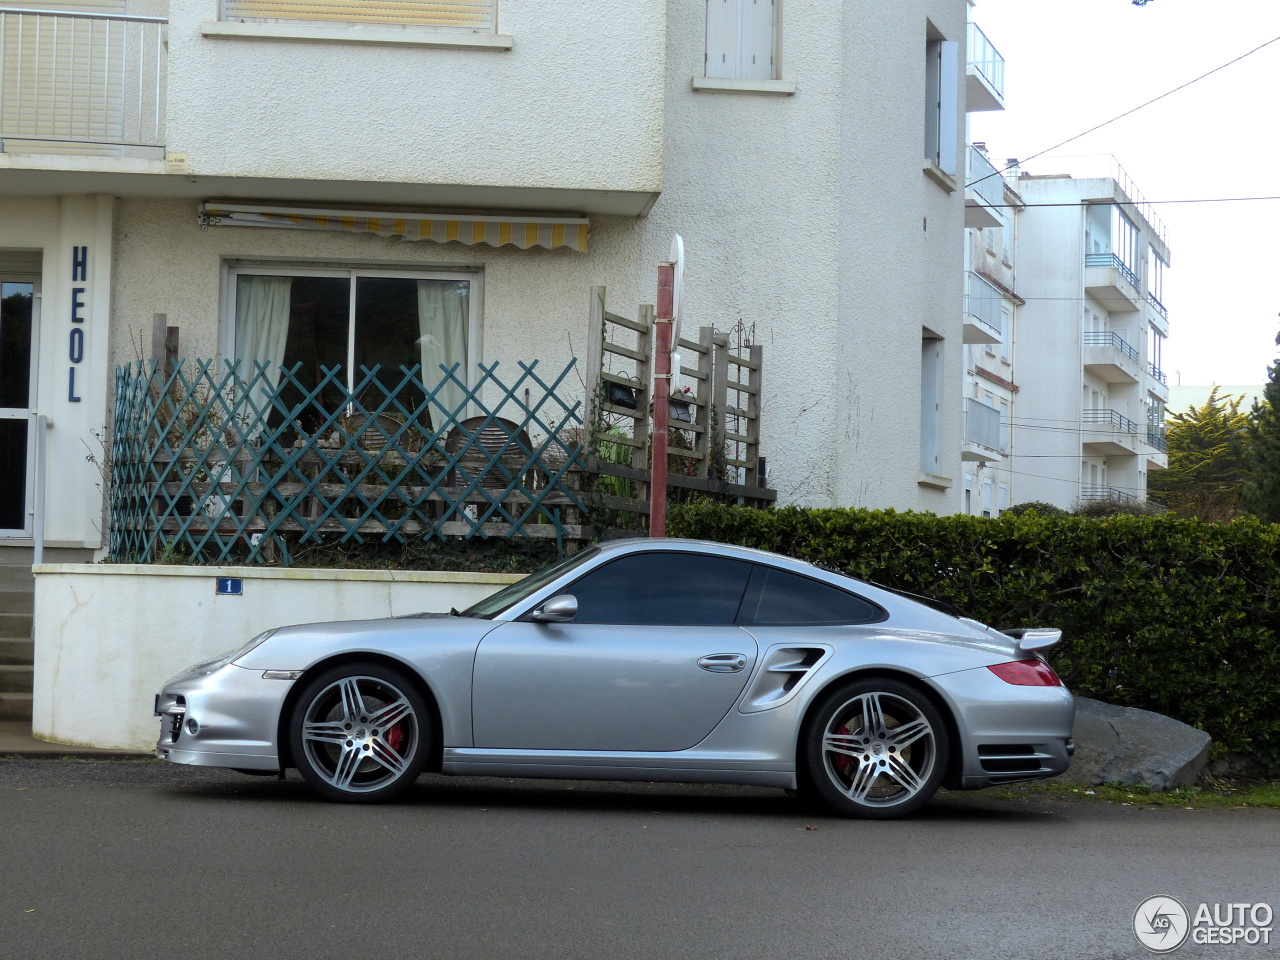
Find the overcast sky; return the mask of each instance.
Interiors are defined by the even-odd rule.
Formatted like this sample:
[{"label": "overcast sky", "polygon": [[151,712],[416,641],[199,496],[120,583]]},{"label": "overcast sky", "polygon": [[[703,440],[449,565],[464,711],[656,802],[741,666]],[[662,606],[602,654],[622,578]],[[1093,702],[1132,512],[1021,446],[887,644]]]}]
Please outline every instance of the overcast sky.
[{"label": "overcast sky", "polygon": [[[972,16],[1006,59],[1006,111],[970,114],[972,140],[987,142],[992,160],[1035,154],[1280,36],[1280,0],[1153,0],[1144,8],[1124,0],[979,0]],[[1171,261],[1164,301],[1169,310],[1170,334],[1162,364],[1172,384],[1262,384],[1277,356],[1276,336],[1280,328],[1280,200],[1246,202],[1160,205],[1156,209],[1168,226]],[[1149,201],[1280,195],[1280,111],[1275,102],[1280,83],[1279,41],[1176,94],[1062,148],[1053,155],[1114,154]],[[1076,161],[1062,160],[1064,173]]]}]

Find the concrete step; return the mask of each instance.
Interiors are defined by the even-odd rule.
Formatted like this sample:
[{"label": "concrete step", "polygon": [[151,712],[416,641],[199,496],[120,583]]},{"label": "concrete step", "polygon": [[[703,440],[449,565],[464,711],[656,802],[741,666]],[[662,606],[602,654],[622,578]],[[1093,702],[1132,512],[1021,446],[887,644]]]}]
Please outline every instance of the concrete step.
[{"label": "concrete step", "polygon": [[0,614],[11,613],[25,614],[30,615],[33,610],[34,595],[33,591],[7,590],[0,587]]},{"label": "concrete step", "polygon": [[0,665],[0,694],[9,693],[17,693],[30,694],[33,689],[33,665]]},{"label": "concrete step", "polygon": [[34,582],[30,563],[24,564],[0,563],[0,590],[13,591],[34,591]]},{"label": "concrete step", "polygon": [[16,613],[0,613],[0,639],[29,639],[33,636],[32,631],[33,614],[29,613],[22,614]]},{"label": "concrete step", "polygon": [[9,720],[16,720],[30,722],[32,715],[32,693],[0,693],[0,721]]},{"label": "concrete step", "polygon": [[30,665],[34,663],[34,644],[33,640],[17,639],[0,639],[0,665]]}]

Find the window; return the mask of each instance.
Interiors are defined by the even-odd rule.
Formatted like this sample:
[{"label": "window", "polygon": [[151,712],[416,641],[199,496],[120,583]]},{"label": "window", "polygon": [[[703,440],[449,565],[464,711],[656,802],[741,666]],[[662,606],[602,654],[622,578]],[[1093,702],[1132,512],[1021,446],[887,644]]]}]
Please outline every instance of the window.
[{"label": "window", "polygon": [[885,619],[885,613],[876,605],[854,594],[817,580],[768,567],[757,566],[740,622],[751,625],[827,625],[869,623]]},{"label": "window", "polygon": [[[228,299],[232,313],[225,326],[223,355],[239,361],[241,378],[250,379],[255,364],[265,364],[274,383],[259,385],[264,395],[279,381],[281,366],[293,372],[281,398],[286,404],[302,401],[301,390],[320,390],[317,414],[341,406],[343,393],[337,384],[324,389],[325,368],[341,367],[347,392],[366,382],[391,391],[404,380],[403,368],[419,367],[418,378],[429,388],[438,390],[430,412],[460,411],[466,398],[465,388],[477,357],[478,319],[477,274],[410,273],[349,269],[304,270],[294,267],[239,265],[230,269]],[[422,402],[412,391],[398,393],[404,406]],[[462,364],[454,375],[462,384],[447,377],[440,367],[450,368]],[[373,381],[367,381],[361,369],[379,368]]]},{"label": "window", "polygon": [[573,595],[578,603],[578,613],[573,622],[577,624],[652,625],[733,625],[753,566],[748,562],[706,555],[658,551],[621,557],[587,574],[567,587],[564,592]]},{"label": "window", "polygon": [[1097,203],[1088,205],[1086,213],[1085,237],[1086,249],[1086,264],[1093,266],[1118,266],[1125,272],[1127,279],[1136,286],[1141,272],[1141,261],[1139,249],[1140,232],[1137,226],[1115,203]]},{"label": "window", "polygon": [[395,25],[410,24],[434,29],[442,32],[495,33],[495,0],[400,0],[395,4],[370,4],[361,0],[311,0],[304,4],[280,0],[222,0],[220,20],[325,24],[331,25],[335,22]]},{"label": "window", "polygon": [[1155,306],[1163,313],[1165,309],[1164,304],[1164,292],[1163,288],[1165,275],[1168,265],[1153,246],[1150,250],[1150,270],[1148,276],[1148,296]]},{"label": "window", "polygon": [[923,472],[933,475],[939,474],[939,407],[941,372],[941,340],[927,335],[922,340],[920,456],[920,467]]},{"label": "window", "polygon": [[776,0],[707,0],[707,22],[705,64],[705,76],[711,78],[758,80],[775,80]]},{"label": "window", "polygon": [[959,45],[955,42],[942,39],[930,39],[926,45],[925,151],[925,159],[953,177],[958,173]]}]

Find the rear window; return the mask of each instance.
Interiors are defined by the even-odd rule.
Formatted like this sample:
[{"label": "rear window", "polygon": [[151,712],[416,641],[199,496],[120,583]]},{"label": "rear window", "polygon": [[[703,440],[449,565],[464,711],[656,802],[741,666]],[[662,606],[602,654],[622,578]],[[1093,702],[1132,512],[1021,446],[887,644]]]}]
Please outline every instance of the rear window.
[{"label": "rear window", "polygon": [[877,622],[887,618],[885,611],[877,605],[857,595],[820,581],[773,568],[759,567],[749,590],[740,623],[752,625],[833,625]]}]

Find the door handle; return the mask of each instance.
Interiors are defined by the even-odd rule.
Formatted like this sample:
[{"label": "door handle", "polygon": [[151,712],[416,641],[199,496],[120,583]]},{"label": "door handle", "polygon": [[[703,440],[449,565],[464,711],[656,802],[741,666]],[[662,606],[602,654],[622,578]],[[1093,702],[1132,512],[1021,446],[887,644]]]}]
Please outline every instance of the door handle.
[{"label": "door handle", "polygon": [[703,657],[698,661],[699,667],[710,672],[721,673],[735,673],[741,671],[746,665],[746,657],[741,654],[716,654]]}]

